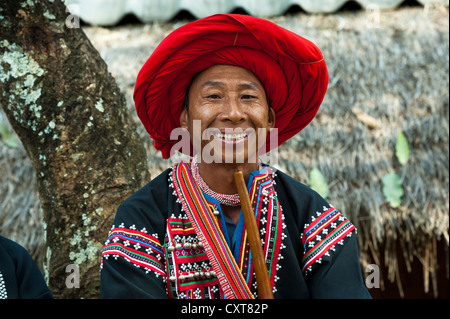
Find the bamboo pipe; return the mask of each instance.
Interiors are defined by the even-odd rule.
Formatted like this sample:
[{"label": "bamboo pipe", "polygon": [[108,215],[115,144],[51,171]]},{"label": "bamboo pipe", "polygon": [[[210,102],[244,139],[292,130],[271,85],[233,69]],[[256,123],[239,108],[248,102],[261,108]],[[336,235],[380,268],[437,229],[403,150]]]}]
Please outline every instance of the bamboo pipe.
[{"label": "bamboo pipe", "polygon": [[255,272],[258,291],[258,299],[274,299],[263,252],[261,242],[252,207],[243,175],[241,171],[234,172],[234,177],[240,200],[249,242],[252,256],[252,260]]}]

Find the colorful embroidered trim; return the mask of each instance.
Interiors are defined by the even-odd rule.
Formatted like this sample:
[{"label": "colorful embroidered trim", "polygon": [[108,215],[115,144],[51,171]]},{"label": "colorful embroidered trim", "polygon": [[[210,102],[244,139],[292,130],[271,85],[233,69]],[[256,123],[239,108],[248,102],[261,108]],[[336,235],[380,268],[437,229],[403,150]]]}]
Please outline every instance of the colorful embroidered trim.
[{"label": "colorful embroidered trim", "polygon": [[333,251],[336,244],[343,244],[343,239],[347,236],[351,236],[351,232],[355,229],[354,225],[338,211],[332,207],[320,214],[317,212],[318,216],[311,224],[306,227],[302,235],[302,241],[305,253],[302,262],[303,266],[302,270],[304,274],[316,262],[320,262],[322,256],[327,253],[331,248]]},{"label": "colorful embroidered trim", "polygon": [[201,190],[196,184],[191,175],[189,165],[183,162],[175,165],[172,171],[173,184],[178,198],[180,202],[204,247],[213,269],[216,274],[224,294],[227,299],[254,299],[237,265],[220,228],[217,218],[209,208]]},{"label": "colorful embroidered trim", "polygon": [[167,227],[165,243],[166,257],[166,269],[168,278],[167,285],[169,298],[189,299],[193,298],[200,299],[206,298],[213,299],[220,296],[215,296],[214,293],[219,291],[218,287],[219,283],[218,279],[211,271],[211,265],[202,244],[200,243],[197,235],[186,214],[181,214],[176,218],[173,213],[167,220]]},{"label": "colorful embroidered trim", "polygon": [[[249,192],[252,205],[260,233],[261,240],[263,245],[263,250],[271,284],[273,289],[277,278],[276,274],[280,250],[282,242],[283,220],[281,207],[279,204],[273,185],[272,173],[269,167],[261,174],[255,175],[251,181],[252,185]],[[241,271],[244,277],[247,281],[248,286],[251,287],[255,279],[252,260],[246,231],[244,226],[243,236],[241,240],[238,262]]]},{"label": "colorful embroidered trim", "polygon": [[102,257],[108,258],[109,255],[120,256],[131,262],[133,264],[155,272],[165,277],[165,268],[161,261],[164,256],[163,248],[160,244],[157,238],[142,232],[126,228],[113,228],[110,232],[102,252]]}]

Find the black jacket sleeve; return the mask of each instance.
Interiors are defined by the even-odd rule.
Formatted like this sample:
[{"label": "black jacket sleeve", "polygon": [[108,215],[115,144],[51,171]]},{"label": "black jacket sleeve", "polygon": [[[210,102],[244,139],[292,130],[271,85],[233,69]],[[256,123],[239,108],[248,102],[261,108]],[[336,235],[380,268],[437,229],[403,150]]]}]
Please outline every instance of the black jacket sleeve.
[{"label": "black jacket sleeve", "polygon": [[44,279],[42,274],[29,253],[26,249],[17,243],[6,238],[0,236],[0,298],[15,299],[49,299],[53,297]]},{"label": "black jacket sleeve", "polygon": [[100,297],[105,299],[114,298],[139,298],[162,299],[167,298],[166,288],[164,240],[165,236],[165,222],[167,218],[168,206],[168,175],[166,171],[157,177],[121,204],[117,211],[113,225],[102,251]]}]

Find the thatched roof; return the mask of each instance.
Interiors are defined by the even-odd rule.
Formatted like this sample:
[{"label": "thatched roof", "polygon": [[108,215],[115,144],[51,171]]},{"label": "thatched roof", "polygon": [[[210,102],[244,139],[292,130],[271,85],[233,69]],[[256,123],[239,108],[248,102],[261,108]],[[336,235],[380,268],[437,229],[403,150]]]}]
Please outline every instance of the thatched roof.
[{"label": "thatched roof", "polygon": [[[316,118],[306,129],[280,147],[278,167],[305,184],[309,184],[309,172],[316,166],[325,177],[329,188],[328,201],[349,217],[358,228],[362,264],[384,262],[388,270],[387,279],[401,283],[397,270],[399,262],[409,266],[414,258],[419,259],[424,270],[425,289],[436,289],[436,273],[438,268],[448,268],[448,264],[437,265],[436,241],[442,241],[448,253],[449,199],[449,55],[449,36],[448,7],[438,6],[426,12],[421,8],[405,8],[381,13],[379,24],[373,24],[365,12],[340,12],[335,15],[309,15],[301,14],[274,18],[273,21],[315,42],[323,52],[329,69],[330,81],[328,92]],[[11,149],[0,143],[0,198],[0,233],[22,243],[38,255],[43,232],[38,226],[42,215],[38,203],[31,166],[22,147]],[[137,72],[159,42],[172,30],[185,22],[169,24],[121,26],[110,29],[87,27],[86,32],[105,60],[127,98],[128,105],[137,122],[132,99],[132,93]],[[394,209],[387,203],[382,191],[382,177],[393,171],[400,176],[404,192],[400,207]],[[171,164],[155,152],[143,127],[139,125],[138,129],[145,142],[149,158],[149,165],[153,178]],[[395,140],[401,131],[407,139],[411,152],[407,165],[400,165],[395,155]],[[373,126],[366,119],[374,121]]]}]

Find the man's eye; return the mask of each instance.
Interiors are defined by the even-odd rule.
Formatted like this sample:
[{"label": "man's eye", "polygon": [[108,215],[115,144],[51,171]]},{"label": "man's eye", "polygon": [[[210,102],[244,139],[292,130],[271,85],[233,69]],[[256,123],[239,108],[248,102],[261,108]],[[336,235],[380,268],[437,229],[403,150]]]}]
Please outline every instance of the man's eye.
[{"label": "man's eye", "polygon": [[207,98],[212,99],[219,99],[220,97],[220,96],[216,94],[212,94],[208,96],[207,97]]},{"label": "man's eye", "polygon": [[244,95],[243,94],[242,99],[255,99],[256,97],[252,95]]}]

